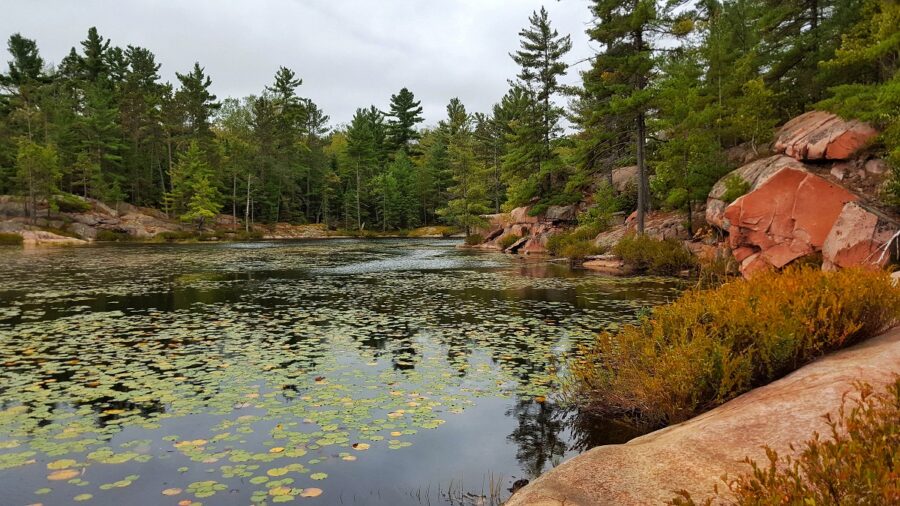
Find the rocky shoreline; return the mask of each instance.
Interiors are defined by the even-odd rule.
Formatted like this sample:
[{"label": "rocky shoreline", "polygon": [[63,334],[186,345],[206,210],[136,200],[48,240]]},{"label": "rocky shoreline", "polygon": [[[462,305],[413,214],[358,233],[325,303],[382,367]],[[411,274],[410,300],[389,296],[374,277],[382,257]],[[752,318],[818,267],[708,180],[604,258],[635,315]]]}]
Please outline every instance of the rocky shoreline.
[{"label": "rocky shoreline", "polygon": [[[886,162],[869,153],[868,146],[879,133],[873,128],[857,121],[846,121],[831,113],[812,111],[791,120],[779,130],[769,150],[734,150],[728,155],[738,167],[714,185],[704,205],[694,211],[690,221],[684,213],[659,211],[649,213],[645,221],[645,235],[658,240],[677,239],[699,258],[732,255],[745,278],[765,270],[778,269],[804,257],[821,257],[822,268],[829,270],[858,266],[881,267],[890,261],[900,226],[900,216],[879,204],[877,197],[886,181],[888,172]],[[576,216],[592,204],[587,199],[568,206],[551,206],[536,215],[534,207],[521,207],[506,213],[485,216],[488,224],[479,232],[485,240],[474,248],[526,255],[544,255],[551,236],[574,229],[578,225]],[[608,250],[636,228],[636,215],[614,217],[612,227],[596,236],[592,243],[600,249]],[[605,255],[584,259],[583,267],[610,274],[627,275],[631,270],[615,257]],[[633,166],[613,170],[612,179],[616,191],[622,193],[636,176]],[[729,196],[729,189],[736,181],[747,189],[741,195]]]},{"label": "rocky shoreline", "polygon": [[397,233],[365,232],[359,235],[330,229],[325,224],[292,224],[288,223],[254,224],[248,233],[241,222],[228,215],[219,215],[200,232],[196,227],[167,217],[162,211],[123,203],[114,208],[94,199],[79,199],[86,211],[49,212],[46,203],[39,207],[36,218],[30,217],[23,198],[4,195],[0,195],[0,233],[20,236],[24,246],[78,246],[100,241],[171,242],[188,241],[253,240],[340,239],[360,237],[395,238],[407,237],[428,238],[461,237],[448,227],[423,227],[404,234]]},{"label": "rocky shoreline", "polygon": [[664,504],[674,498],[679,490],[686,490],[699,503],[711,495],[715,486],[722,490],[727,488],[721,478],[726,474],[733,477],[752,468],[742,460],[747,456],[758,462],[768,462],[763,446],[769,446],[781,455],[798,455],[802,444],[816,432],[827,434],[829,429],[824,414],[837,414],[845,393],[852,392],[856,383],[863,380],[879,391],[893,380],[900,367],[900,328],[896,328],[880,336],[822,358],[770,384],[751,391],[719,407],[685,422],[638,437],[624,444],[600,446],[564,462],[513,495],[505,506],[585,506],[601,504],[633,505]]}]

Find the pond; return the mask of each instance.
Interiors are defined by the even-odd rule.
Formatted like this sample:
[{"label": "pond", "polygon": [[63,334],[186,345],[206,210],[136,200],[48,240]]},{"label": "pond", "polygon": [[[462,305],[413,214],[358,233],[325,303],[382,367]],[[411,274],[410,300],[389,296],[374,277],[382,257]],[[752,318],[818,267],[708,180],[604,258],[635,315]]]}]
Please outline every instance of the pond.
[{"label": "pond", "polygon": [[663,278],[614,279],[544,261],[459,250],[452,241],[399,239],[173,245],[131,244],[55,249],[0,249],[0,504],[124,504],[363,504],[368,505],[497,504],[516,480],[527,479],[594,445],[627,440],[634,434],[624,428],[594,422],[555,403],[559,371],[565,359],[600,330],[634,320],[641,308],[672,300],[684,286]]}]

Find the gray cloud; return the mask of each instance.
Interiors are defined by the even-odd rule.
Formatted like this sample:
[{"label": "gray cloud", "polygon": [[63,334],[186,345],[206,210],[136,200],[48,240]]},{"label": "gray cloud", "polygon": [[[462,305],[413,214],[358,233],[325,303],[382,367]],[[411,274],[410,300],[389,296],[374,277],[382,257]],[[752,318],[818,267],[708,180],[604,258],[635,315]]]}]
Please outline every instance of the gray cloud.
[{"label": "gray cloud", "polygon": [[[175,72],[187,70],[197,60],[212,75],[214,92],[221,98],[259,93],[281,64],[294,70],[305,80],[301,93],[315,100],[332,118],[333,125],[348,122],[356,107],[386,107],[390,96],[406,85],[423,103],[427,123],[433,124],[443,117],[445,105],[451,97],[459,96],[471,111],[485,111],[502,96],[517,69],[507,54],[518,47],[518,31],[526,25],[529,14],[545,4],[558,31],[572,36],[574,48],[567,59],[573,64],[592,54],[584,31],[590,18],[586,0],[442,0],[329,0],[129,0],[29,0],[4,3],[0,34],[4,40],[16,32],[37,40],[45,60],[57,62],[82,39],[91,25],[116,45],[139,45],[152,49],[163,66],[161,72],[165,80],[175,81]],[[578,82],[577,68],[570,70],[566,83]]]}]

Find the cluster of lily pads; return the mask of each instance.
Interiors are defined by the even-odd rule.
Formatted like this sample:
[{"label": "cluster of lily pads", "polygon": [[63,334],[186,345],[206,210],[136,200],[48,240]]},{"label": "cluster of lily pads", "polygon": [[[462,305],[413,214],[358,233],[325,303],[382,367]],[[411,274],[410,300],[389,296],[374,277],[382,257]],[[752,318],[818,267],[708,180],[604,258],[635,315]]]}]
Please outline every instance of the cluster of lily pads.
[{"label": "cluster of lily pads", "polygon": [[[233,492],[238,481],[253,503],[280,503],[327,494],[327,473],[320,471],[325,461],[351,463],[374,451],[400,450],[415,444],[418,431],[435,430],[484,396],[547,398],[554,389],[563,359],[598,330],[633,317],[637,307],[659,303],[678,289],[658,280],[606,280],[596,277],[528,277],[504,267],[487,268],[467,258],[450,270],[403,269],[335,274],[327,270],[346,262],[394,258],[397,251],[361,249],[357,242],[328,245],[305,244],[259,249],[200,246],[153,246],[50,252],[47,258],[19,256],[0,268],[0,276],[13,281],[0,292],[0,483],[14,485],[18,473],[46,475],[46,484],[34,490],[35,503],[43,496],[59,503],[90,500],[131,486],[141,478],[132,472],[152,461],[168,461],[172,471],[157,493],[183,506]],[[210,479],[195,481],[181,479],[195,469],[203,469]],[[92,483],[97,474],[118,479]],[[123,267],[113,270],[104,267],[117,260]]]}]

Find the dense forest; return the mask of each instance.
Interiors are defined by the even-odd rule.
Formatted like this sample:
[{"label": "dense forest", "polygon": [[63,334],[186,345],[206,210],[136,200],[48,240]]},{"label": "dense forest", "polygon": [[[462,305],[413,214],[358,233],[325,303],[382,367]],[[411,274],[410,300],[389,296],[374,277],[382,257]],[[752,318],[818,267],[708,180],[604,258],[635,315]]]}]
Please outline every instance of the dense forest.
[{"label": "dense forest", "polygon": [[[560,77],[574,70],[567,59],[572,40],[554,29],[545,9],[532,13],[511,56],[521,69],[490,111],[472,112],[457,98],[449,99],[444,120],[434,127],[423,127],[422,106],[406,87],[390,97],[390,108],[359,107],[349,124],[335,127],[312,99],[303,96],[301,73],[282,66],[259,95],[220,99],[211,92],[212,78],[199,63],[177,75],[177,83],[162,82],[159,63],[149,48],[115,45],[94,29],[55,66],[47,65],[35,41],[16,33],[8,39],[10,62],[0,82],[0,193],[20,194],[58,206],[69,194],[157,208],[201,225],[219,212],[252,222],[324,223],[338,228],[391,230],[443,223],[468,230],[485,214],[528,204],[536,214],[549,205],[577,202],[591,189],[595,206],[603,212],[638,210],[642,227],[644,210],[654,206],[685,210],[704,200],[710,186],[730,169],[725,154],[730,147],[758,150],[770,140],[774,126],[814,106],[869,121],[883,129],[882,143],[895,170],[900,169],[900,5],[895,0],[727,0],[723,1],[593,0],[589,35],[598,53],[581,68],[581,87],[562,86]],[[601,181],[615,167],[638,165],[638,183],[630,195],[614,195]],[[900,196],[900,178],[893,177],[890,189],[894,199]],[[599,213],[590,211],[579,219],[588,221]]]}]

